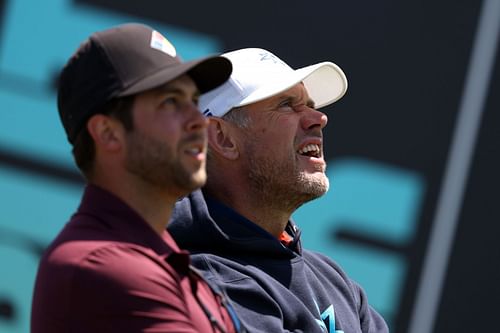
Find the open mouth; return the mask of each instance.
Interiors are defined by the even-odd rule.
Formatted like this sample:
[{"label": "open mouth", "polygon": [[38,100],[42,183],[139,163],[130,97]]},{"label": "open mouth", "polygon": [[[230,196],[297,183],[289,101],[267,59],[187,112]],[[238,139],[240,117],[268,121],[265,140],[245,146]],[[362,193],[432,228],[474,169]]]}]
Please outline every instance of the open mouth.
[{"label": "open mouth", "polygon": [[203,148],[201,147],[190,147],[192,148],[186,149],[186,152],[191,155],[197,155],[203,152]]},{"label": "open mouth", "polygon": [[322,157],[321,156],[321,149],[319,145],[315,144],[307,144],[307,145],[298,150],[297,153],[303,156],[318,158]]},{"label": "open mouth", "polygon": [[201,144],[192,144],[187,147],[184,151],[185,154],[198,160],[204,160],[205,158],[205,147],[204,145],[200,143]]}]

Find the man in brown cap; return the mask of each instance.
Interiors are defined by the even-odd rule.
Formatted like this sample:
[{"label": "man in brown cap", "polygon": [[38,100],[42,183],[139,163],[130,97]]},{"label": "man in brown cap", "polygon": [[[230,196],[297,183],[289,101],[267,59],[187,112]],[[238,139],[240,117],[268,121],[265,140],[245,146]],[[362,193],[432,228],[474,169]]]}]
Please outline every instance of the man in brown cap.
[{"label": "man in brown cap", "polygon": [[79,208],[47,250],[40,263],[33,299],[31,331],[35,333],[87,332],[239,332],[239,324],[225,298],[218,290],[212,288],[190,267],[188,253],[180,249],[165,229],[176,200],[204,184],[206,180],[205,166],[207,121],[197,109],[198,96],[227,81],[232,69],[230,61],[221,57],[213,57],[182,63],[172,44],[158,32],[142,24],[126,24],[92,34],[68,61],[61,74],[58,93],[58,110],[77,164],[88,182]]}]

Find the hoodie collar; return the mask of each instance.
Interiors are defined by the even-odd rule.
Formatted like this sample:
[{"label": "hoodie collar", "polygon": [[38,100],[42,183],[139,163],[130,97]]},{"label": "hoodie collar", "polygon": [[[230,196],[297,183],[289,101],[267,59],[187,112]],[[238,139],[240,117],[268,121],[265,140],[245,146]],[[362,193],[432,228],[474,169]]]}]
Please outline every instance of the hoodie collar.
[{"label": "hoodie collar", "polygon": [[197,190],[176,203],[168,229],[181,247],[186,248],[193,252],[203,252],[207,253],[218,252],[246,252],[254,254],[260,253],[269,256],[295,256],[294,252],[300,253],[300,234],[291,220],[287,226],[287,232],[294,238],[289,247],[282,244],[278,239],[256,224],[241,215],[228,206],[204,194],[201,190]]}]

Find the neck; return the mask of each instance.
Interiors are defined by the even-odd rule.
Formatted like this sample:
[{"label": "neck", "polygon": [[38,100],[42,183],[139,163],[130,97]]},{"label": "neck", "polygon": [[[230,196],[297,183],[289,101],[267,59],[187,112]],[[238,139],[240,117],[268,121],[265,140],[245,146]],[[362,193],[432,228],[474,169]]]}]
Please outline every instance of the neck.
[{"label": "neck", "polygon": [[123,179],[114,182],[111,177],[107,178],[96,179],[91,182],[111,192],[125,202],[133,209],[160,235],[164,232],[170,218],[174,205],[177,200],[178,196],[172,194],[162,189],[152,186],[141,181],[126,181]]},{"label": "neck", "polygon": [[205,192],[210,196],[230,207],[241,215],[259,226],[277,238],[278,238],[285,229],[288,222],[293,211],[289,211],[280,206],[274,201],[268,200],[246,188],[239,189],[233,188],[232,189],[222,186],[214,186],[210,182],[205,188]]}]

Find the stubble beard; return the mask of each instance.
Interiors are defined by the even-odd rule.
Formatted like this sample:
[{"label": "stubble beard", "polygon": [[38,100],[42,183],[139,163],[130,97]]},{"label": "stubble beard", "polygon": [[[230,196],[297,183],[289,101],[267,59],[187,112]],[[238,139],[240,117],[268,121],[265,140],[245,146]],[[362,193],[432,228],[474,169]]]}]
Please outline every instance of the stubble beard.
[{"label": "stubble beard", "polygon": [[319,197],[326,193],[329,188],[329,181],[323,170],[319,170],[313,174],[300,170],[298,161],[294,154],[287,159],[270,159],[263,156],[259,156],[256,150],[249,145],[246,150],[248,153],[248,177],[251,188],[262,205],[271,208],[292,213],[303,204]]},{"label": "stubble beard", "polygon": [[128,151],[125,163],[125,168],[131,173],[137,176],[146,183],[154,187],[188,193],[204,185],[206,178],[206,174],[204,165],[198,170],[194,172],[189,171],[182,164],[177,154],[172,146],[141,133],[135,130],[127,134],[127,146]]}]

